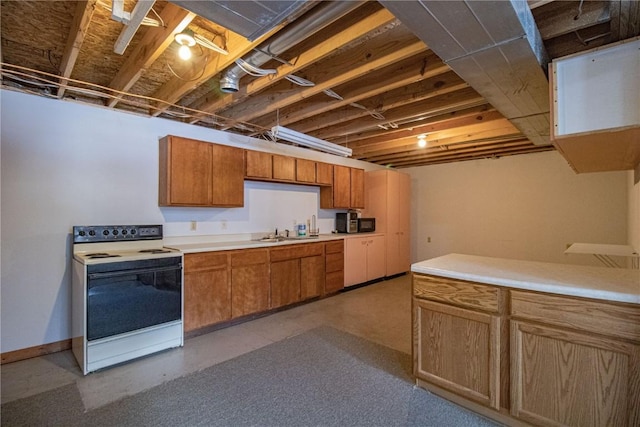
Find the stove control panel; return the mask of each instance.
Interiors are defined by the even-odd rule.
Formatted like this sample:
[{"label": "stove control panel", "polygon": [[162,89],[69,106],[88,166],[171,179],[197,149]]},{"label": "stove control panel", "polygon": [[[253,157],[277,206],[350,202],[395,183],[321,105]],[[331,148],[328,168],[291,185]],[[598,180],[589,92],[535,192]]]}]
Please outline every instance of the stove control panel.
[{"label": "stove control panel", "polygon": [[73,243],[109,242],[127,240],[161,240],[163,236],[162,229],[162,225],[103,225],[99,226],[73,226]]}]

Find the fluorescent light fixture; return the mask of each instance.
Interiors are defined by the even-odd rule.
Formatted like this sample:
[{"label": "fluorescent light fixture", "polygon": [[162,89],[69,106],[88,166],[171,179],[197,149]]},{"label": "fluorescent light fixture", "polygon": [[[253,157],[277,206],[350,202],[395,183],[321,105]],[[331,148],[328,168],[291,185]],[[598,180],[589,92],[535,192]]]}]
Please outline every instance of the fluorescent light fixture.
[{"label": "fluorescent light fixture", "polygon": [[335,144],[298,132],[282,126],[274,126],[271,130],[272,135],[276,138],[284,140],[321,151],[332,154],[348,157],[352,155],[352,149],[351,149]]}]

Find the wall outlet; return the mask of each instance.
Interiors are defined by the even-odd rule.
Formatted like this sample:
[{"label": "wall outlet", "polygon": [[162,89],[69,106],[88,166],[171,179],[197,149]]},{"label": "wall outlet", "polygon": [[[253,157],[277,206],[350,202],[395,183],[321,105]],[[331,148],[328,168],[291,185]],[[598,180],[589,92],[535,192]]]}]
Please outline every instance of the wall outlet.
[{"label": "wall outlet", "polygon": [[190,224],[190,230],[192,231],[196,231],[197,227],[197,221],[191,221]]},{"label": "wall outlet", "polygon": [[431,243],[431,237],[429,237],[431,236],[427,237],[427,242],[430,243]]}]

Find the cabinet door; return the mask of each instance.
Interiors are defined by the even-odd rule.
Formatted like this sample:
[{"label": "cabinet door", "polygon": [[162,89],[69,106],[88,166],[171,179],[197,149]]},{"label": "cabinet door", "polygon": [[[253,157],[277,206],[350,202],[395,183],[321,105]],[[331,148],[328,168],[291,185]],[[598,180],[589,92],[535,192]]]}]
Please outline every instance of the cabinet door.
[{"label": "cabinet door", "polygon": [[388,172],[387,179],[387,240],[387,276],[403,273],[410,269],[410,236],[409,232],[410,226],[410,177],[404,173]]},{"label": "cabinet door", "polygon": [[333,198],[333,208],[350,208],[351,178],[351,174],[350,169],[352,168],[342,166],[334,165],[333,169],[334,171]]},{"label": "cabinet door", "polygon": [[488,314],[417,299],[414,298],[414,326],[413,349],[415,375],[424,380],[484,405],[498,409],[499,405],[500,368],[499,343],[500,324],[501,318]]},{"label": "cabinet door", "polygon": [[345,254],[344,277],[344,285],[349,286],[365,282],[367,281],[367,238],[347,238],[345,241]]},{"label": "cabinet door", "polygon": [[228,270],[228,264],[227,255],[223,253],[200,253],[196,254],[186,254],[184,262],[184,328],[186,332],[227,320],[231,319],[231,291]]},{"label": "cabinet door", "polygon": [[349,207],[353,208],[364,209],[365,208],[364,199],[364,170],[360,169],[350,168],[350,205]]},{"label": "cabinet door", "polygon": [[379,236],[374,236],[367,238],[367,264],[366,262],[367,281],[373,280],[384,277],[386,274],[386,252],[385,237],[381,235]]},{"label": "cabinet door", "polygon": [[215,144],[210,144],[212,156],[212,175],[211,204],[217,206],[244,206],[244,150],[239,148],[226,146]]},{"label": "cabinet door", "polygon": [[245,150],[245,175],[247,178],[264,179],[271,179],[273,175],[272,159],[272,155],[268,153],[250,150]]},{"label": "cabinet door", "polygon": [[277,308],[300,301],[300,258],[281,261],[271,263],[271,308]]},{"label": "cabinet door", "polygon": [[268,254],[268,250],[259,249],[255,250],[244,250],[231,254],[232,318],[258,312],[265,311],[269,308],[269,298],[270,292]]},{"label": "cabinet door", "polygon": [[322,185],[326,185],[330,186],[333,185],[333,165],[325,163],[317,162],[316,165],[316,183]]},{"label": "cabinet door", "polygon": [[316,183],[316,162],[311,160],[301,159],[296,159],[296,182],[312,183]]},{"label": "cabinet door", "polygon": [[511,414],[532,424],[550,426],[564,425],[573,426],[640,426],[640,346],[588,333],[572,332],[525,322],[511,321]]},{"label": "cabinet door", "polygon": [[160,141],[159,200],[159,205],[178,205],[205,206],[210,204],[212,171],[211,144],[199,141],[168,136]]},{"label": "cabinet door", "polygon": [[273,179],[280,181],[295,181],[296,177],[296,159],[292,157],[277,155],[274,154],[272,157],[273,165]]},{"label": "cabinet door", "polygon": [[300,299],[303,300],[319,296],[324,288],[325,284],[325,255],[320,255],[316,256],[300,258],[300,282],[301,286],[300,291]]}]

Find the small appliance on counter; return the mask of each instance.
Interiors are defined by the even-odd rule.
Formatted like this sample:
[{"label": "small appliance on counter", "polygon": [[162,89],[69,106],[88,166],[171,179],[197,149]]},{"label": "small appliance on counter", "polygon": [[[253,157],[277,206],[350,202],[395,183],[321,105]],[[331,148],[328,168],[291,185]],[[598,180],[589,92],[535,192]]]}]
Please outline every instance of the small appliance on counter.
[{"label": "small appliance on counter", "polygon": [[375,218],[359,218],[358,221],[358,232],[375,232],[375,222],[376,222]]},{"label": "small appliance on counter", "polygon": [[336,213],[336,229],[338,233],[358,233],[358,219],[357,212],[353,211],[350,211],[345,213]]}]

